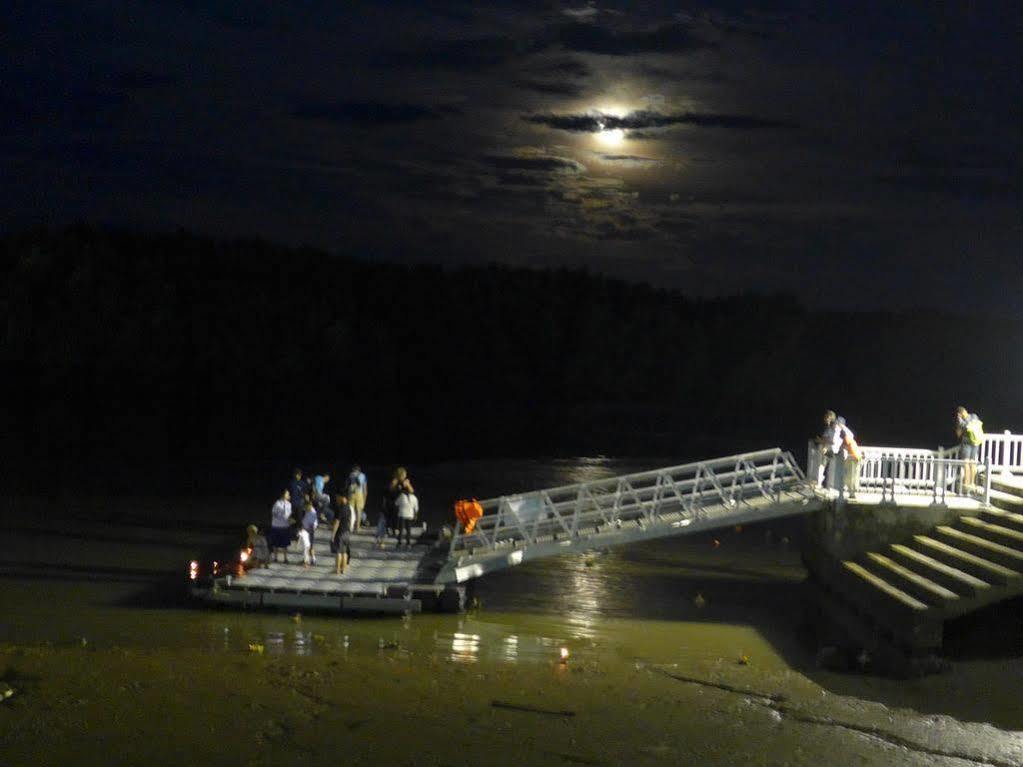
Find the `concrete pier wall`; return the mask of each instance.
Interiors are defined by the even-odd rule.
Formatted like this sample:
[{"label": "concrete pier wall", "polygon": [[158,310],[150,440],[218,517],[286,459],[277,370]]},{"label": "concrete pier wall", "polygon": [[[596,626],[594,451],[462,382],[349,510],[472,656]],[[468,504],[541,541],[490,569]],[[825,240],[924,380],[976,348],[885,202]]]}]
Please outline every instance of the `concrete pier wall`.
[{"label": "concrete pier wall", "polygon": [[823,554],[829,558],[839,560],[854,559],[865,552],[883,550],[892,543],[902,543],[917,535],[926,534],[936,526],[952,524],[960,517],[979,514],[979,506],[963,504],[954,506],[928,505],[859,504],[854,501],[842,503],[832,501],[826,503],[821,510],[805,516],[804,541],[804,558],[813,561]]}]

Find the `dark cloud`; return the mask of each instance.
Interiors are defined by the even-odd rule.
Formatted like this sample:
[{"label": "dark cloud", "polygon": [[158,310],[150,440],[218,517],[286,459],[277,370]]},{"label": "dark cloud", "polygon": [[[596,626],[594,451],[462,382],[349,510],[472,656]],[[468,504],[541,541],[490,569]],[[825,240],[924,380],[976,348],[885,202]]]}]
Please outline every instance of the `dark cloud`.
[{"label": "dark cloud", "polygon": [[644,53],[678,53],[717,47],[716,43],[703,38],[690,23],[678,21],[638,30],[623,30],[616,26],[586,23],[571,23],[560,25],[555,32],[556,41],[568,50],[615,56],[626,56]]},{"label": "dark cloud", "polygon": [[600,154],[598,156],[601,161],[614,164],[620,167],[635,168],[648,168],[660,164],[661,161],[655,158],[636,155],[622,154]]},{"label": "dark cloud", "polygon": [[313,103],[298,106],[293,112],[293,116],[300,119],[338,123],[350,123],[364,125],[404,124],[423,120],[438,119],[447,114],[453,114],[459,112],[456,108],[448,106],[437,107],[410,103],[391,104],[376,102],[354,101],[350,102],[335,102]]},{"label": "dark cloud", "polygon": [[111,81],[115,87],[127,90],[144,90],[169,87],[178,84],[178,78],[173,75],[142,70],[128,70],[116,74]]},{"label": "dark cloud", "polygon": [[419,69],[438,69],[470,72],[491,69],[502,65],[514,56],[522,53],[522,46],[510,38],[501,36],[494,36],[468,39],[460,39],[436,42],[410,49],[395,49],[383,52],[376,57],[377,66]]},{"label": "dark cloud", "polygon": [[514,172],[502,172],[498,172],[497,179],[499,184],[507,186],[521,186],[538,187],[545,186],[547,182],[542,175],[531,173],[512,171]]},{"label": "dark cloud", "polygon": [[528,122],[570,132],[597,132],[616,129],[639,131],[681,125],[690,125],[741,130],[775,129],[796,127],[793,123],[751,115],[695,113],[691,112],[664,114],[649,110],[638,110],[623,116],[619,116],[597,112],[569,114],[544,114],[526,115],[522,118]]},{"label": "dark cloud", "polygon": [[585,91],[581,84],[571,81],[550,81],[522,79],[515,82],[516,86],[522,89],[542,94],[555,95],[569,97],[578,97]]},{"label": "dark cloud", "polygon": [[560,75],[565,77],[584,78],[591,74],[590,68],[580,59],[566,56],[533,64],[529,67],[529,71],[541,74]]},{"label": "dark cloud", "polygon": [[611,154],[600,154],[601,159],[609,161],[623,161],[646,162],[658,162],[655,158],[633,155]]},{"label": "dark cloud", "polygon": [[922,170],[917,171],[877,175],[874,180],[881,185],[902,191],[947,196],[976,201],[1011,200],[1023,200],[1023,177],[1007,173],[993,172],[961,173]]},{"label": "dark cloud", "polygon": [[586,167],[581,163],[571,158],[544,154],[527,154],[523,155],[489,155],[483,158],[486,163],[500,170],[514,170],[553,173],[558,172],[581,173],[586,171]]}]

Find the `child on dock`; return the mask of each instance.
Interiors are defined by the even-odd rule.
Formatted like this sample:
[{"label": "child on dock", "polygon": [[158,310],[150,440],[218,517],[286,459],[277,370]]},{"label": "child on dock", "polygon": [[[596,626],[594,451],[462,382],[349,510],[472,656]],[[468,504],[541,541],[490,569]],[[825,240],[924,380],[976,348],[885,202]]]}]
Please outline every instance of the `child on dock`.
[{"label": "child on dock", "polygon": [[303,554],[303,564],[304,568],[309,568],[311,564],[315,561],[311,556],[311,544],[309,532],[306,528],[299,529],[298,540],[302,548]]}]

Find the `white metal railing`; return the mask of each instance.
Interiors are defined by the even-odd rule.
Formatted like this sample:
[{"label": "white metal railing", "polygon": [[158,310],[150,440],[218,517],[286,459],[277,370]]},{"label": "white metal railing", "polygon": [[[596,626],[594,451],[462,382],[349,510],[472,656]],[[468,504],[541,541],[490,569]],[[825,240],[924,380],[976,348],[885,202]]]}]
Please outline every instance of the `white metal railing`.
[{"label": "white metal railing", "polygon": [[[948,497],[976,497],[986,504],[990,502],[991,474],[994,468],[990,451],[983,452],[979,461],[960,460],[958,447],[934,449],[867,446],[860,446],[861,457],[857,462],[849,461],[841,455],[825,455],[817,441],[811,440],[808,445],[808,477],[816,484],[837,492],[840,499],[862,492],[881,494],[881,502],[893,502],[899,496],[931,497],[933,503],[945,503]],[[857,474],[852,477],[847,475],[853,469]]]},{"label": "white metal railing", "polygon": [[468,536],[457,526],[451,541],[449,557],[455,558],[466,553],[477,553],[509,545],[520,546],[580,537],[597,530],[618,527],[629,521],[643,526],[657,524],[661,515],[673,512],[680,513],[682,519],[700,520],[710,508],[733,508],[758,496],[780,501],[782,491],[807,492],[803,472],[791,453],[776,448],[767,450],[559,487],[481,501],[484,513]]},{"label": "white metal railing", "polygon": [[1002,434],[986,433],[983,442],[980,447],[978,462],[983,463],[989,461],[992,471],[997,471],[1002,474],[1023,473],[1023,434],[1014,434],[1006,429]]}]

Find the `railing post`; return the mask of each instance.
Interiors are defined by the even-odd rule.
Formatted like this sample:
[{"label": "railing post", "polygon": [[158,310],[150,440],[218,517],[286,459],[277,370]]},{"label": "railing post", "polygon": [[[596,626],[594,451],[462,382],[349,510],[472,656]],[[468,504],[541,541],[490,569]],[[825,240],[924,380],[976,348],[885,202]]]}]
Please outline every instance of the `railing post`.
[{"label": "railing post", "polygon": [[806,476],[813,486],[818,487],[823,487],[822,477],[821,465],[822,457],[820,447],[816,441],[811,439],[807,445],[807,465]]},{"label": "railing post", "polygon": [[894,504],[895,500],[895,483],[893,459],[886,454],[882,454],[879,465],[882,476],[882,502],[889,501]]},{"label": "railing post", "polygon": [[461,523],[456,519],[454,526],[454,530],[449,549],[449,559],[453,558],[455,552],[461,529]]},{"label": "railing post", "polygon": [[990,505],[991,483],[991,468],[990,455],[988,455],[985,460],[985,471],[984,494],[983,500],[985,505]]},{"label": "railing post", "polygon": [[1004,436],[1002,460],[1002,475],[1006,476],[1011,474],[1010,466],[1014,452],[1011,439],[1012,435],[1009,430],[1004,430],[1003,435]]}]

